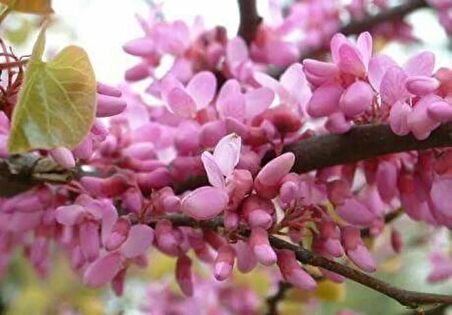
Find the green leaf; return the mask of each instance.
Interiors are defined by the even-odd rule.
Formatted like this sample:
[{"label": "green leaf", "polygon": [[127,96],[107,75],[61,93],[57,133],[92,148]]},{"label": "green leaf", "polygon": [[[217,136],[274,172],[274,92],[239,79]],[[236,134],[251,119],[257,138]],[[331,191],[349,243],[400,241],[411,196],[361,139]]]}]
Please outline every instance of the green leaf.
[{"label": "green leaf", "polygon": [[19,12],[37,14],[50,14],[54,12],[51,6],[51,0],[0,0],[0,3],[4,4],[11,10]]},{"label": "green leaf", "polygon": [[87,135],[94,121],[96,101],[96,84],[95,75],[86,52],[81,48],[74,46],[69,46],[64,49],[52,60],[46,63],[42,61],[45,44],[45,29],[43,29],[36,42],[28,65],[25,74],[25,78],[13,113],[12,124],[8,147],[11,154],[20,153],[36,149],[50,149],[63,146],[64,147],[73,148],[81,142]]},{"label": "green leaf", "polygon": [[11,27],[5,28],[4,33],[6,38],[13,46],[17,46],[25,44],[29,38],[34,28],[31,22],[26,18],[23,15],[15,17],[17,25],[15,27]]}]

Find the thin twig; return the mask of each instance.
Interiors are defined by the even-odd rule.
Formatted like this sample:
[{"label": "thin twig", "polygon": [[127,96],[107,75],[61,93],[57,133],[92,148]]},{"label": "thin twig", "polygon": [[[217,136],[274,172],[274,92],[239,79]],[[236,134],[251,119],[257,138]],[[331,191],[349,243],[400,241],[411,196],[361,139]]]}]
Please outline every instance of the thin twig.
[{"label": "thin twig", "polygon": [[6,7],[0,14],[0,24],[2,23],[12,10],[8,7]]},{"label": "thin twig", "polygon": [[[349,23],[342,26],[338,31],[338,32],[347,36],[361,33],[370,30],[374,27],[386,22],[399,20],[419,9],[428,7],[428,3],[424,0],[407,0],[405,3],[381,12],[375,15],[367,17],[361,20],[353,20]],[[300,55],[299,60],[301,63],[304,59],[311,58],[324,54],[328,51],[330,38],[326,39],[324,44],[319,47],[307,50]],[[285,69],[278,69],[272,72],[272,76],[278,77],[283,73]]]},{"label": "thin twig", "polygon": [[267,315],[278,315],[278,306],[279,304],[285,297],[286,292],[291,288],[292,288],[292,285],[286,282],[281,281],[278,285],[278,289],[276,293],[275,294],[268,297],[266,301],[268,306],[268,308]]},{"label": "thin twig", "polygon": [[2,70],[14,68],[25,65],[29,60],[27,59],[24,59],[20,60],[11,62],[1,63],[0,64],[0,70]]},{"label": "thin twig", "polygon": [[322,268],[340,275],[346,278],[354,281],[394,299],[404,306],[415,309],[423,305],[452,304],[452,295],[447,295],[417,292],[398,288],[358,270],[336,262],[315,254],[308,250],[278,238],[270,235],[270,243],[274,248],[290,250],[294,252],[297,258],[301,263]]},{"label": "thin twig", "polygon": [[261,22],[261,18],[258,14],[256,4],[256,0],[236,0],[238,1],[240,16],[240,22],[238,31],[238,35],[244,39],[247,44],[250,44],[254,40],[258,27]]},{"label": "thin twig", "polygon": [[[403,18],[413,12],[421,8],[428,7],[428,3],[424,0],[407,0],[405,3],[387,10],[383,11],[380,13],[366,18],[361,20],[353,20],[349,23],[341,27],[337,32],[347,35],[345,36],[359,34],[363,32],[368,31],[374,27],[383,23],[390,21],[394,21],[399,20]],[[300,57],[300,61],[320,54],[326,50],[329,46],[329,40],[324,46],[307,52]]]}]

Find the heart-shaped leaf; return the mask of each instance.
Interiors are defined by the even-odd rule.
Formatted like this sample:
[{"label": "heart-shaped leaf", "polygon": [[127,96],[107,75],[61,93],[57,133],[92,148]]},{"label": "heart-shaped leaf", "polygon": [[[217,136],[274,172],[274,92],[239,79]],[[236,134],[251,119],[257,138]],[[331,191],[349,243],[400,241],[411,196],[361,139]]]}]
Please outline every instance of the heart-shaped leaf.
[{"label": "heart-shaped leaf", "polygon": [[42,14],[50,14],[54,12],[51,6],[51,0],[0,0],[0,2],[7,6],[11,10],[25,13]]},{"label": "heart-shaped leaf", "polygon": [[58,147],[64,147],[73,148],[86,137],[94,121],[96,101],[96,82],[93,70],[86,52],[81,48],[74,46],[69,46],[64,49],[52,60],[46,63],[42,60],[45,44],[45,31],[43,28],[34,46],[32,55],[26,69],[24,81],[13,114],[11,131],[8,146],[11,154],[37,149],[50,149]]}]

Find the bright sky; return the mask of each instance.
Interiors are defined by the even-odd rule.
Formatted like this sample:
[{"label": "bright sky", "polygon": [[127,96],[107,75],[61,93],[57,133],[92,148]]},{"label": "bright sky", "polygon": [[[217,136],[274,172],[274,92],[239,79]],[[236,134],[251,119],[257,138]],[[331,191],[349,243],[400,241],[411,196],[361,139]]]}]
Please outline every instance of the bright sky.
[{"label": "bright sky", "polygon": [[[58,15],[62,17],[67,23],[73,27],[77,35],[76,43],[84,47],[88,52],[95,68],[98,79],[113,83],[122,81],[124,70],[137,59],[123,53],[121,46],[129,40],[142,35],[134,14],[147,15],[149,6],[145,0],[53,0],[53,6]],[[238,14],[235,0],[164,0],[163,9],[168,20],[181,19],[191,22],[195,16],[202,15],[207,25],[215,25],[219,23],[226,26],[231,33],[235,33],[238,23]],[[48,43],[52,43],[50,34]],[[63,36],[54,36],[56,40]]]},{"label": "bright sky", "polygon": [[[97,74],[98,79],[111,83],[118,83],[122,81],[124,71],[138,59],[127,55],[121,49],[122,44],[142,34],[134,17],[136,13],[146,17],[148,10],[148,3],[152,0],[54,0],[53,5],[57,14],[72,27],[77,35],[76,39],[70,39],[71,43],[76,43],[84,47],[88,52]],[[230,34],[235,34],[238,24],[238,14],[236,0],[163,0],[163,11],[168,20],[181,19],[191,22],[195,16],[202,15],[208,27],[220,24],[226,26]],[[437,64],[452,64],[451,55],[446,48],[447,38],[444,32],[439,28],[435,17],[424,12],[413,14],[412,19],[417,22],[416,34],[428,43],[429,49],[435,51],[438,56]],[[405,55],[410,55],[418,51],[425,49],[425,45],[415,45],[408,50],[400,45],[390,45],[387,49],[392,56],[396,56],[396,59],[405,59]],[[67,35],[57,35],[50,33],[49,43],[58,43],[62,46],[68,43]],[[268,1],[258,0],[259,5],[264,5]]]}]

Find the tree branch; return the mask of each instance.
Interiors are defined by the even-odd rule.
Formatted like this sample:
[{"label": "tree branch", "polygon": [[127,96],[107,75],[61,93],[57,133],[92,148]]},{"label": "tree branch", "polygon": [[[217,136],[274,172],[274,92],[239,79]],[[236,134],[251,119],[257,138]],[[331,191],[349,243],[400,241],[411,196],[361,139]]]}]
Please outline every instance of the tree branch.
[{"label": "tree branch", "polygon": [[[388,124],[374,124],[362,125],[354,127],[346,134],[329,134],[314,136],[284,147],[283,152],[291,152],[295,154],[296,161],[292,171],[299,173],[304,173],[332,166],[356,162],[388,154],[409,151],[446,147],[452,147],[452,122],[441,126],[431,133],[429,138],[425,140],[417,140],[413,135],[399,136],[393,133]],[[179,184],[176,188],[176,192],[180,193],[188,190],[192,190],[204,185],[209,185],[206,176],[198,176],[190,179]],[[274,150],[267,152],[262,161],[261,166],[263,166],[276,156]]]},{"label": "tree branch", "polygon": [[[348,279],[352,280],[389,297],[397,301],[402,305],[412,308],[416,308],[423,305],[452,304],[452,295],[448,295],[424,293],[406,290],[395,287],[358,270],[328,259],[322,256],[317,255],[310,251],[294,244],[274,236],[269,236],[270,245],[277,249],[287,249],[294,252],[298,261],[305,264],[325,269],[343,276]],[[176,226],[187,226],[195,228],[203,228],[216,230],[223,227],[223,221],[221,217],[216,218],[208,221],[198,221],[184,215],[167,215],[154,220],[168,219]],[[243,237],[249,237],[250,231],[245,229],[240,229],[238,233]]]},{"label": "tree branch", "polygon": [[258,27],[261,22],[261,18],[258,14],[256,4],[256,0],[236,0],[238,1],[240,16],[240,22],[238,31],[238,35],[244,39],[247,44],[250,44],[254,40]]},{"label": "tree branch", "polygon": [[49,158],[43,158],[30,153],[26,155],[14,155],[6,159],[0,159],[0,197],[9,197],[20,193],[42,183],[62,184],[70,182],[75,177],[75,171],[66,169],[60,166]]},{"label": "tree branch", "polygon": [[[293,152],[296,157],[296,162],[292,171],[299,173],[305,173],[327,167],[360,161],[388,154],[409,151],[446,147],[452,147],[452,123],[447,123],[434,130],[428,139],[420,141],[410,135],[400,137],[393,133],[387,124],[377,124],[357,126],[344,135],[328,134],[311,137],[285,147],[283,152]],[[0,183],[18,183],[23,188],[15,190],[13,185],[8,187],[1,185],[0,196],[10,196],[24,191],[32,186],[43,182],[60,183],[66,183],[74,178],[73,171],[64,170],[49,159],[42,159],[46,162],[40,162],[31,172],[29,160],[15,157],[8,160],[0,160]],[[199,176],[180,183],[175,188],[177,194],[208,184],[207,177]],[[268,151],[261,162],[263,166],[275,156],[274,151]],[[3,193],[3,190],[8,188],[8,194]],[[26,170],[20,172],[14,169]],[[41,163],[47,166],[42,168]]]},{"label": "tree branch", "polygon": [[266,303],[267,301],[268,308],[267,315],[278,315],[278,305],[285,297],[286,292],[291,288],[292,288],[292,285],[286,282],[281,281],[278,285],[278,289],[276,293],[275,294],[268,297]]},{"label": "tree branch", "polygon": [[339,31],[345,35],[359,34],[366,31],[382,23],[390,21],[398,20],[406,16],[414,11],[429,6],[425,0],[407,0],[404,4],[397,6],[370,17],[368,17],[362,20],[353,21],[347,25],[344,25]]},{"label": "tree branch", "polygon": [[[388,154],[417,150],[424,150],[433,148],[448,147],[452,147],[452,122],[441,126],[431,133],[430,137],[425,140],[417,140],[413,135],[401,136],[395,135],[387,124],[379,124],[363,125],[352,128],[348,133],[342,135],[334,134],[329,134],[312,137],[284,147],[284,152],[293,152],[296,157],[295,167],[291,170],[298,173],[305,173],[310,171],[332,166],[356,162]],[[263,158],[263,165],[274,157],[274,152],[270,152]]]}]

